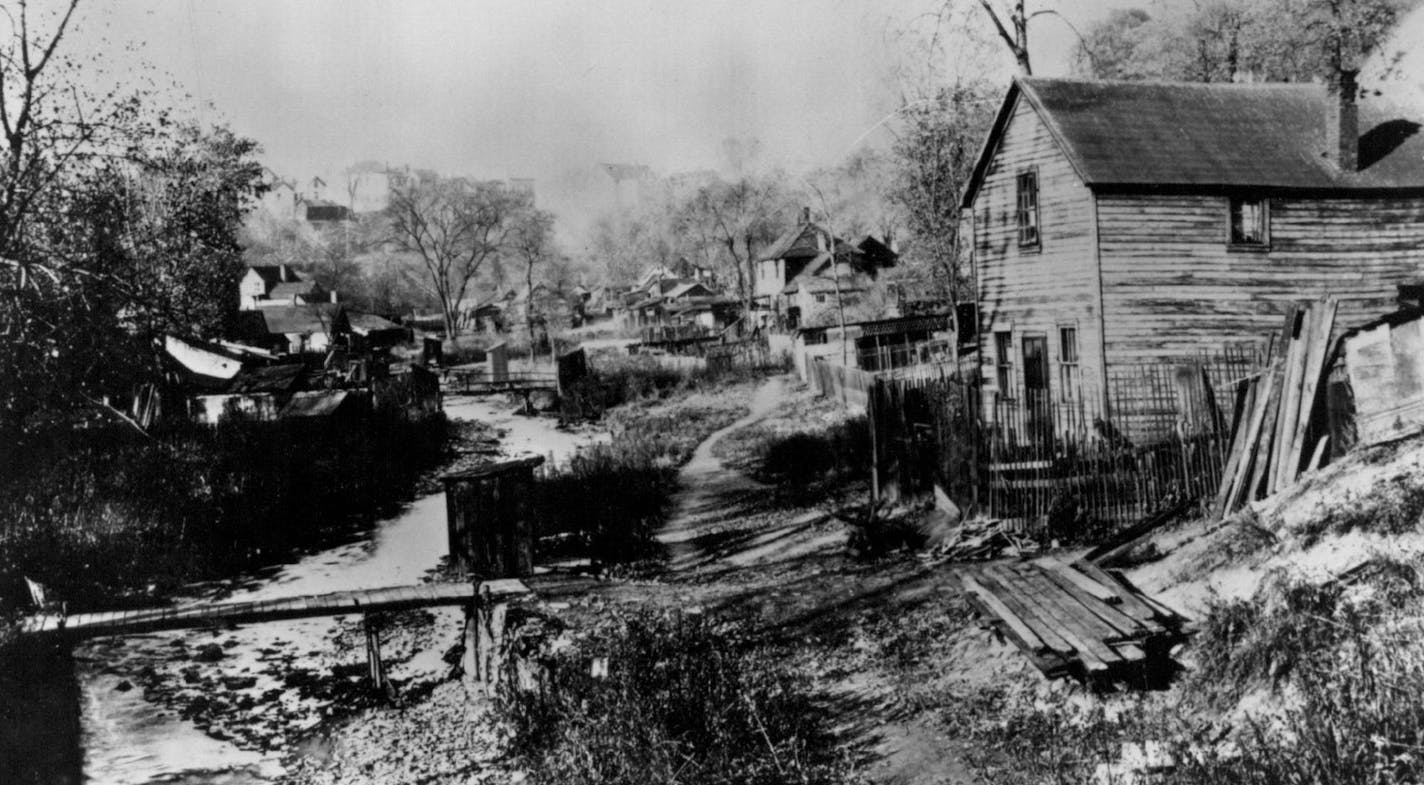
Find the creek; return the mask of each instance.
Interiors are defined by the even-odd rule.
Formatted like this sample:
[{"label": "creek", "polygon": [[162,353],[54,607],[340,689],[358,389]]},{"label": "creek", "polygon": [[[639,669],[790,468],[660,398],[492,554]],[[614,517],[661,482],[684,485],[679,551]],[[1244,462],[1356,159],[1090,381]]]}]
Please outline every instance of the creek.
[{"label": "creek", "polygon": [[[282,779],[291,736],[316,727],[355,692],[358,675],[343,676],[353,685],[351,692],[293,688],[311,686],[309,675],[350,674],[365,668],[362,641],[336,618],[266,623],[233,629],[195,630],[90,641],[75,648],[74,665],[79,697],[79,742],[86,782],[134,785],[153,783],[216,784],[267,783]],[[443,492],[420,497],[357,538],[293,560],[223,588],[216,600],[257,601],[297,595],[414,584],[438,566],[446,553],[446,519]],[[455,396],[446,400],[446,413],[453,419],[482,420],[500,430],[503,455],[539,454],[561,462],[585,444],[608,437],[604,432],[564,432],[552,420],[514,415],[506,401]],[[440,655],[459,638],[459,610],[436,610],[432,635],[403,654],[389,676],[410,684],[438,679],[445,668]],[[177,604],[215,599],[211,587],[197,587]]]}]

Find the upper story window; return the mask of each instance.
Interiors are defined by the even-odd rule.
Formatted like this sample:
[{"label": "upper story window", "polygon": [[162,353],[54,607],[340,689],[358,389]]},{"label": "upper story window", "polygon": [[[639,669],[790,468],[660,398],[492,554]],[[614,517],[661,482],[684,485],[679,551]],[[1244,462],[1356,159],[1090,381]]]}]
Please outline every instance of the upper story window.
[{"label": "upper story window", "polygon": [[1269,245],[1269,200],[1262,198],[1242,198],[1234,197],[1229,200],[1229,243],[1234,246],[1251,247],[1265,247]]},{"label": "upper story window", "polygon": [[1018,241],[1021,247],[1038,246],[1040,242],[1039,213],[1039,195],[1036,169],[1028,169],[1017,174],[1017,219]]}]

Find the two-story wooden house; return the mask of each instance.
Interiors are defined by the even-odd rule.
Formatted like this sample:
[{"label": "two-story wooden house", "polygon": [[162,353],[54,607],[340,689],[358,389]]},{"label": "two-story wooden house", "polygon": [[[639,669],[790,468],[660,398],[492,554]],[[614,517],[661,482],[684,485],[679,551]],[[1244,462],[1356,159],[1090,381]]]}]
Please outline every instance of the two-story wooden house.
[{"label": "two-story wooden house", "polygon": [[1392,309],[1397,285],[1424,280],[1424,142],[1419,123],[1377,94],[1359,98],[1352,73],[1335,85],[1128,83],[1019,78],[1009,88],[962,198],[980,302],[984,400],[1077,406],[1111,421],[1109,398],[1117,398],[1115,372],[1148,361],[1191,358],[1279,331],[1288,304],[1329,294],[1341,300],[1337,334]]}]

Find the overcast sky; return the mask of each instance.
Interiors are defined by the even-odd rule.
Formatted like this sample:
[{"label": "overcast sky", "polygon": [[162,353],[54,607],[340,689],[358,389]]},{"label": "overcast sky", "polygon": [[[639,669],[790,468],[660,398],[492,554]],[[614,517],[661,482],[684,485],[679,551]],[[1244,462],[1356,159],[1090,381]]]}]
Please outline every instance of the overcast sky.
[{"label": "overcast sky", "polygon": [[[217,110],[206,115],[260,141],[272,168],[292,176],[334,171],[366,158],[485,177],[529,176],[541,179],[601,162],[647,163],[663,173],[716,167],[725,137],[757,137],[769,158],[799,168],[832,161],[897,104],[889,74],[899,54],[893,29],[927,22],[936,0],[604,0],[580,3],[545,0],[123,0],[106,8],[93,4],[76,44],[95,47],[100,30],[112,41],[140,41],[146,59]],[[1046,17],[1035,31],[1039,73],[1065,73],[1072,38],[1064,24]],[[1108,5],[1080,2],[1067,14],[1080,24],[1104,13]]]}]

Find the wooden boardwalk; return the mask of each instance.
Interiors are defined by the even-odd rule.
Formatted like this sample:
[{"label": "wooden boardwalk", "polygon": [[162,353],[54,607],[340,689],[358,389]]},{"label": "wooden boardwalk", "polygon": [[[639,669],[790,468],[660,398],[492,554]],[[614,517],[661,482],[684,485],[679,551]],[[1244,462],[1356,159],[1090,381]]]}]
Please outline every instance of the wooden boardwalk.
[{"label": "wooden boardwalk", "polygon": [[461,606],[471,604],[477,596],[489,601],[507,600],[517,595],[527,594],[530,590],[518,578],[479,583],[437,583],[301,596],[254,602],[208,603],[178,607],[62,615],[57,613],[47,613],[27,618],[21,627],[21,634],[79,639],[234,624],[240,624],[443,606]]},{"label": "wooden boardwalk", "polygon": [[557,392],[558,382],[555,373],[508,373],[497,379],[493,378],[483,369],[474,369],[470,370],[455,368],[447,371],[442,380],[442,391],[448,394],[462,394],[473,395],[507,393],[525,393],[537,391],[546,391]]}]

